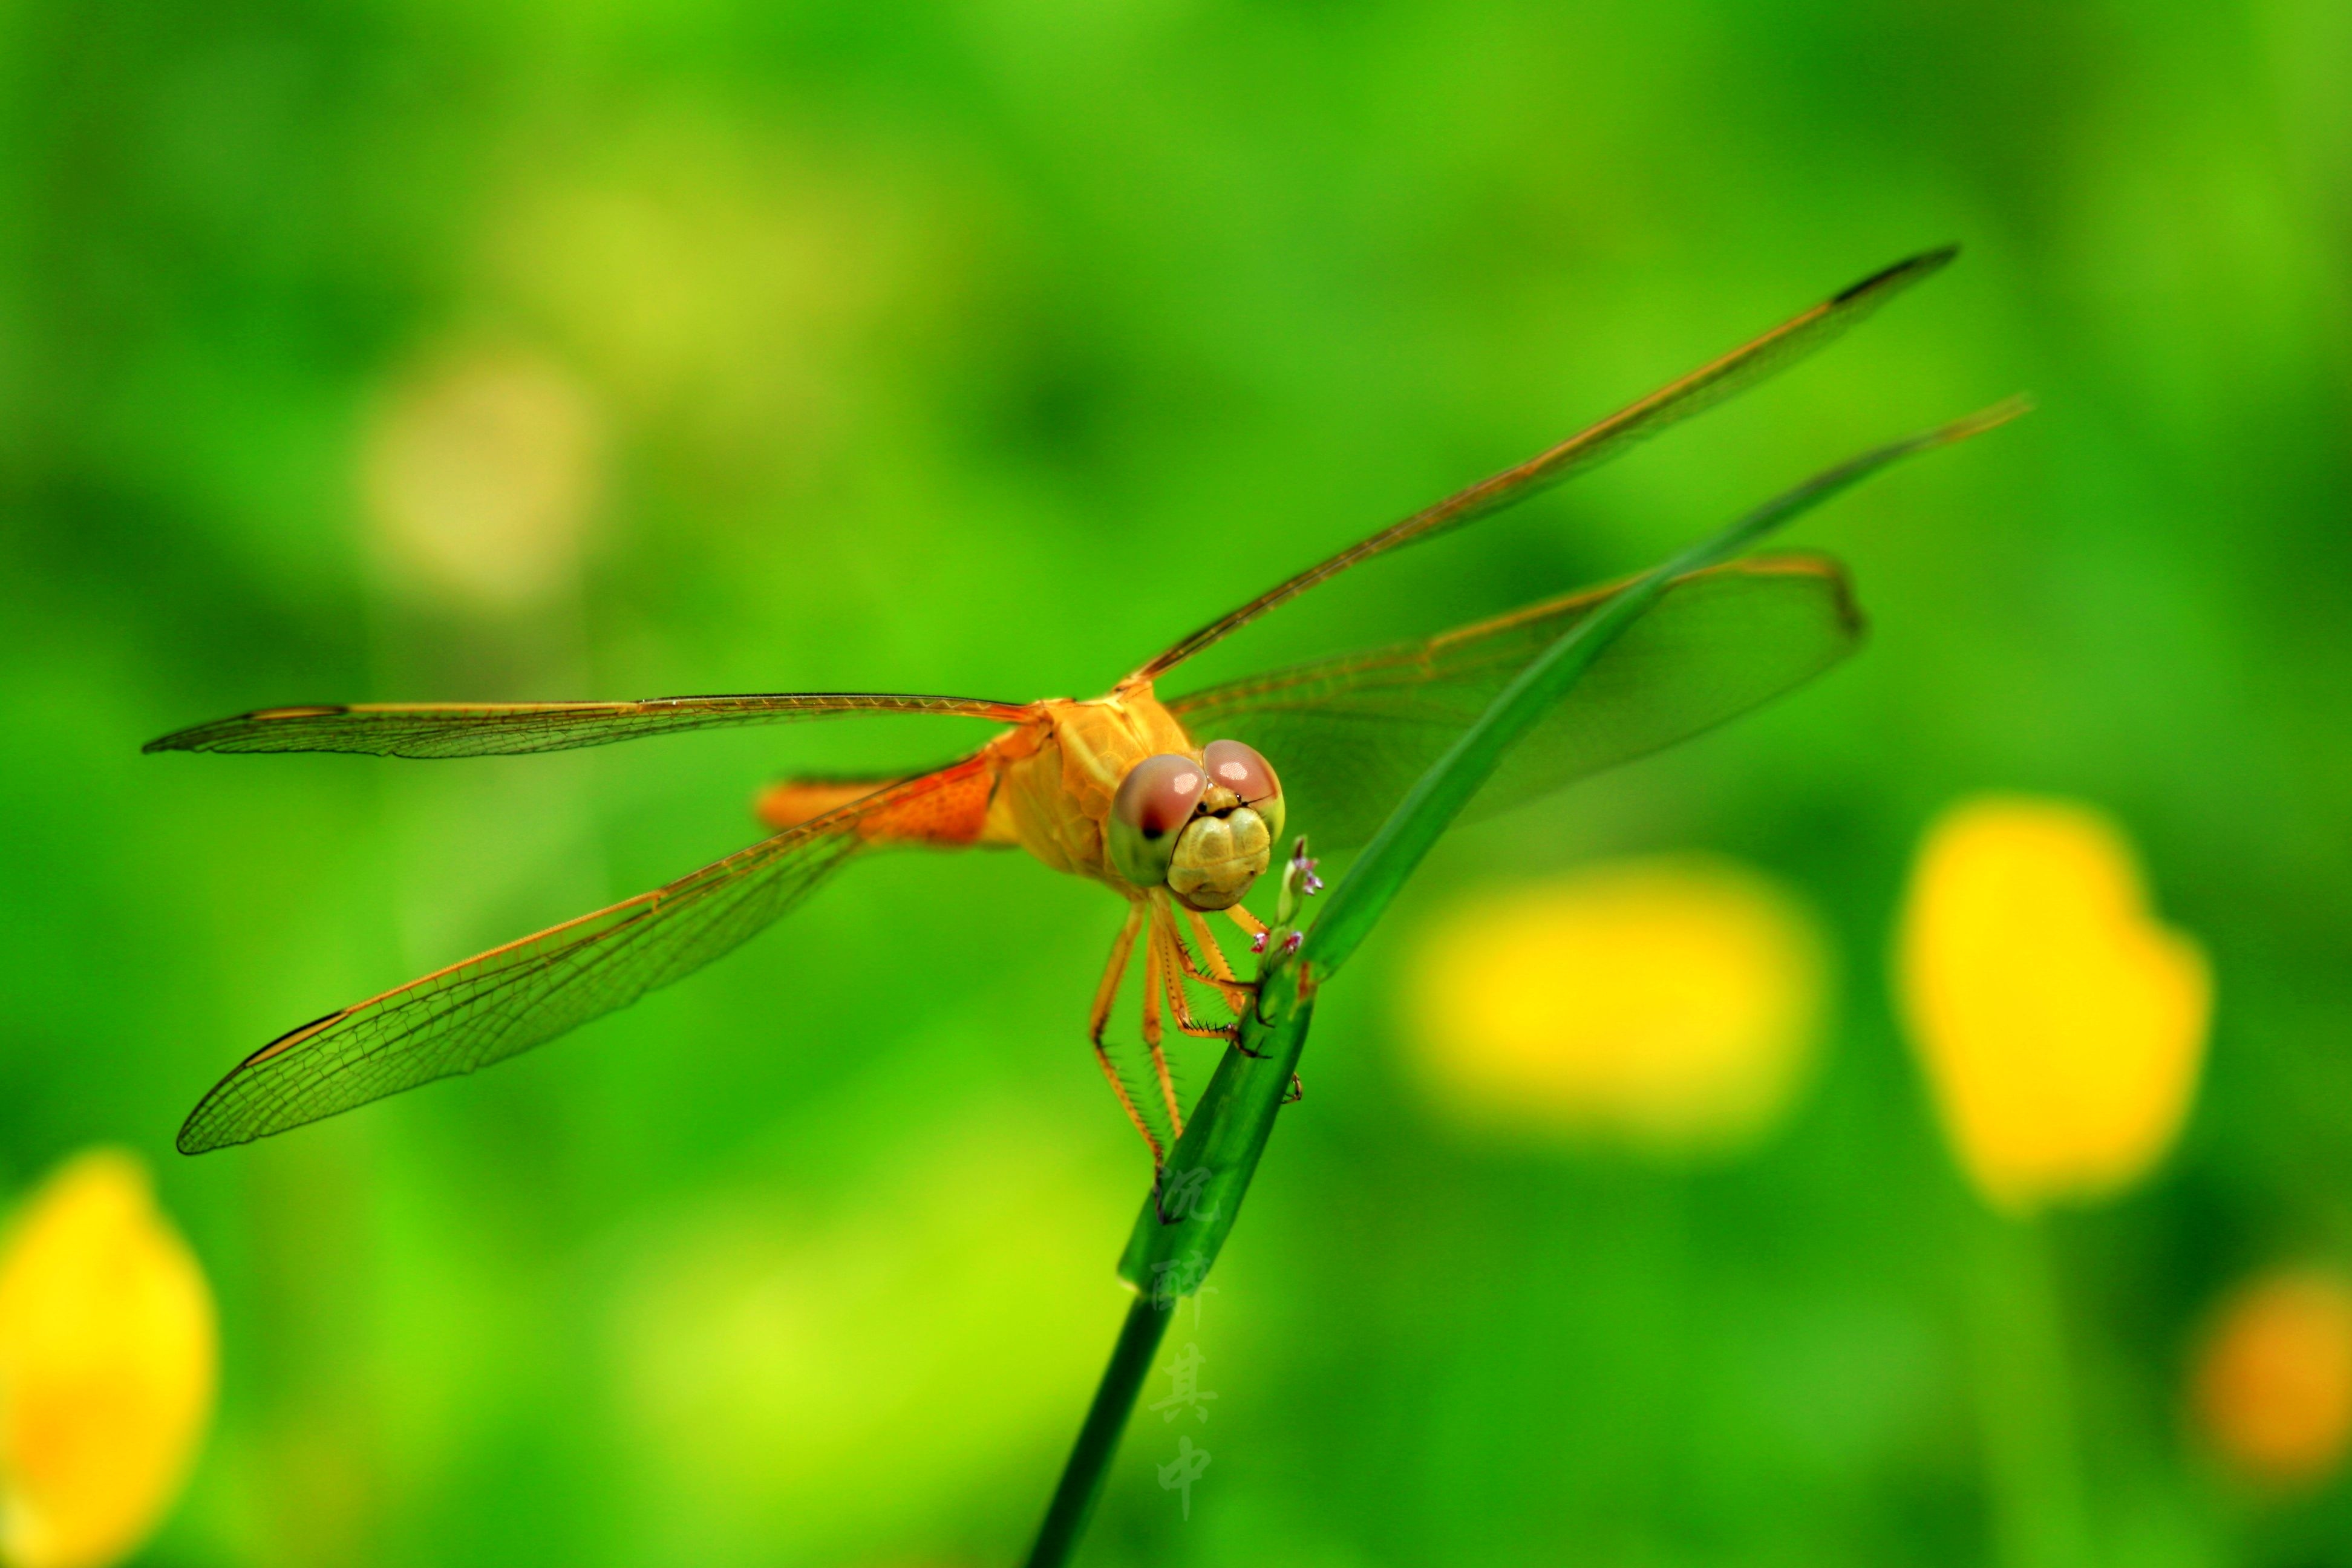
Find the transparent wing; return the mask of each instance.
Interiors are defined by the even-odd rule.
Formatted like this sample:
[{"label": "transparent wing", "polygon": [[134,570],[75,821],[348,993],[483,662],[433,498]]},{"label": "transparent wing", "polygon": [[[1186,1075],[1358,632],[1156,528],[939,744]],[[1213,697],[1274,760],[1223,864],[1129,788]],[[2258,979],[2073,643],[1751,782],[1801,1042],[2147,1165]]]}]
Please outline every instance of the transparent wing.
[{"label": "transparent wing", "polygon": [[811,720],[862,713],[940,713],[1017,723],[1029,713],[1026,705],[972,698],[888,693],[789,693],[677,697],[634,701],[490,704],[370,704],[299,706],[265,710],[197,725],[149,742],[142,750],[234,752],[336,752],[412,758],[438,758],[551,752],[698,729]]},{"label": "transparent wing", "polygon": [[1299,574],[1185,637],[1138,670],[1131,679],[1152,679],[1267,612],[1362,561],[1459,527],[1551,487],[1722,401],[1819,350],[1900,292],[1949,264],[1958,247],[1945,247],[1910,258],[1864,279],[1730,353],[1690,373],[1536,457],[1461,490]]},{"label": "transparent wing", "polygon": [[[1564,597],[1427,639],[1293,668],[1170,700],[1168,706],[1196,741],[1237,738],[1263,752],[1282,779],[1289,821],[1321,848],[1339,850],[1365,843],[1404,794],[1534,657],[1617,591],[1616,585]],[[1514,749],[1470,809],[1486,816],[1702,731],[1798,685],[1851,652],[1864,630],[1842,569],[1819,556],[1772,554],[1685,576],[1601,656],[1567,700]]]},{"label": "transparent wing", "polygon": [[739,852],[666,886],[476,956],[295,1029],[247,1058],[203,1098],[178,1135],[179,1150],[191,1154],[249,1141],[319,1120],[443,1077],[468,1072],[530,1049],[688,974],[730,951],[788,911],[844,864],[870,847],[919,836],[937,844],[954,840],[923,826],[984,813],[990,777],[977,758],[894,785]]}]

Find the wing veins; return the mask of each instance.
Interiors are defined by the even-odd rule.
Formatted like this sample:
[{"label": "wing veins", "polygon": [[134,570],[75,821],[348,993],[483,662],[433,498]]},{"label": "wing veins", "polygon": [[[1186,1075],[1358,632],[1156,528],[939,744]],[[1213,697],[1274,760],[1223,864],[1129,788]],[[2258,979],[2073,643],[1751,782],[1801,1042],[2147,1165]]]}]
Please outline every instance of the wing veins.
[{"label": "wing veins", "polygon": [[[1291,667],[1168,700],[1168,709],[1195,738],[1233,737],[1260,749],[1283,778],[1293,820],[1333,850],[1359,844],[1423,770],[1562,628],[1622,589],[1620,584],[1570,595],[1425,639]],[[1657,607],[1595,667],[1591,677],[1516,751],[1471,809],[1480,816],[1704,731],[1807,679],[1850,652],[1862,629],[1842,572],[1827,558],[1801,554],[1742,561],[1678,578]]]},{"label": "wing veins", "polygon": [[1271,610],[1365,560],[1465,525],[1613,458],[1637,443],[1706,409],[1818,351],[1903,290],[1949,264],[1958,247],[1948,247],[1915,257],[1883,269],[1628,405],[1532,458],[1478,481],[1305,570],[1175,643],[1129,677],[1129,681],[1151,680]]},{"label": "wing veins", "polygon": [[425,759],[561,751],[648,736],[761,723],[806,721],[866,713],[931,713],[1014,724],[1029,714],[1030,705],[989,699],[902,693],[815,692],[706,695],[604,702],[471,703],[377,703],[297,706],[265,709],[192,726],[149,742],[142,750],[233,752],[334,752]]},{"label": "wing veins", "polygon": [[[432,1079],[466,1072],[530,1049],[658,989],[731,951],[789,910],[866,846],[857,828],[865,816],[931,788],[944,770],[902,783],[762,840],[665,885],[464,959],[287,1033],[245,1059],[203,1098],[180,1136],[188,1152],[242,1142],[349,1109]],[[517,1033],[543,1030],[516,1045]]]},{"label": "wing veins", "polygon": [[[429,976],[383,995],[401,998],[354,1030],[347,1049],[302,1072],[290,1071],[248,1104],[247,1121],[265,1123],[333,1077],[353,1075],[361,1086],[374,1089],[387,1075],[380,1070],[404,1044],[438,1028],[468,1038],[472,1048],[457,1053],[473,1059],[466,1072],[512,1055],[499,1048],[536,1010],[549,1008],[631,956],[646,940],[662,931],[657,917],[670,909],[665,903],[651,903],[602,931],[586,933],[545,952],[487,973],[461,990],[426,988]],[[690,916],[702,901],[730,891],[749,893],[740,876],[687,892],[673,911],[681,918]],[[641,995],[680,977],[666,963],[635,988]],[[632,900],[548,930],[551,932],[626,906]],[[436,973],[436,978],[490,956],[488,952]],[[601,1005],[561,1032],[615,1008]],[[527,937],[490,952],[502,953],[533,942]],[[373,1002],[356,1005],[344,1017],[362,1016]],[[712,952],[713,958],[751,934],[748,931]],[[399,1016],[421,1007],[422,1016],[404,1021]],[[392,1090],[379,1090],[356,1101],[362,1104]],[[380,1018],[388,1027],[366,1028]],[[666,889],[635,897],[646,900]]]}]

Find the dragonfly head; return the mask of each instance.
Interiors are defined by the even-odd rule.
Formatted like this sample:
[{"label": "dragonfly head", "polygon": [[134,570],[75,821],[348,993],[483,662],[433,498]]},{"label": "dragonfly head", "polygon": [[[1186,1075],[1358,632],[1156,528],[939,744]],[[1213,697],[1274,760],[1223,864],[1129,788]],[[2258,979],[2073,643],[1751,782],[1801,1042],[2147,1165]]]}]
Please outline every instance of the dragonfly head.
[{"label": "dragonfly head", "polygon": [[1110,858],[1119,874],[1140,888],[1166,887],[1191,909],[1213,911],[1237,904],[1269,864],[1272,845],[1284,829],[1285,811],[1279,779],[1261,754],[1238,741],[1210,742],[1199,758],[1170,753],[1148,757],[1129,770],[1114,795],[1106,834]]}]

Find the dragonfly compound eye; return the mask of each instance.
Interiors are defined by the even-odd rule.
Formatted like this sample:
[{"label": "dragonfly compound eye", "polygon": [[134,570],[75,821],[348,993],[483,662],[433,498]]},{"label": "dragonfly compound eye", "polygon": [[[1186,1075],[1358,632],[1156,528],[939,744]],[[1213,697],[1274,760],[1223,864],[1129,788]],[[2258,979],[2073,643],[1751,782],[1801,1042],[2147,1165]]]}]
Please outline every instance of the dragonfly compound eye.
[{"label": "dragonfly compound eye", "polygon": [[1263,755],[1242,742],[1220,739],[1208,743],[1202,756],[1211,784],[1229,789],[1264,821],[1270,836],[1278,840],[1284,829],[1286,815],[1281,785],[1277,775]]},{"label": "dragonfly compound eye", "polygon": [[1111,862],[1121,876],[1139,887],[1154,887],[1164,883],[1179,837],[1199,806],[1207,787],[1202,763],[1181,755],[1162,754],[1147,758],[1129,771],[1114,795],[1107,828]]}]

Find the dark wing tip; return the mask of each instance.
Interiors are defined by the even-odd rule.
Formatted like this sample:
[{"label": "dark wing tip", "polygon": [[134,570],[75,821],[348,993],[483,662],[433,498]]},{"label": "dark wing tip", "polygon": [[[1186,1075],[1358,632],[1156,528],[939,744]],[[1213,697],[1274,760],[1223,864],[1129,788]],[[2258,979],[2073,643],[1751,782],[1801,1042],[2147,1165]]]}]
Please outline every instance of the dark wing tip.
[{"label": "dark wing tip", "polygon": [[1955,243],[1924,252],[1897,262],[1856,282],[1834,295],[1829,302],[1832,306],[1844,304],[1863,295],[1906,287],[1941,269],[1957,258],[1960,247]]},{"label": "dark wing tip", "polygon": [[183,1155],[193,1155],[256,1140],[267,1131],[285,1130],[238,1124],[225,1107],[234,1089],[244,1083],[250,1069],[308,1039],[348,1016],[353,1010],[347,1008],[331,1012],[283,1033],[245,1058],[208,1090],[188,1115],[175,1139],[175,1147]]},{"label": "dark wing tip", "polygon": [[1828,594],[1835,615],[1843,629],[1858,639],[1868,631],[1868,620],[1859,603],[1852,574],[1842,560],[1824,552],[1812,550],[1789,550],[1745,557],[1726,565],[1708,569],[1713,572],[1735,571],[1759,574],[1780,574],[1801,575],[1820,583]]},{"label": "dark wing tip", "polygon": [[1869,617],[1860,603],[1852,577],[1842,563],[1823,555],[1820,560],[1832,595],[1834,610],[1843,629],[1857,644],[1867,637],[1870,630]]},{"label": "dark wing tip", "polygon": [[281,721],[333,716],[350,711],[348,705],[315,704],[260,710],[187,727],[146,742],[142,748],[142,754],[173,751],[204,751],[224,749],[223,742],[249,732],[254,727]]},{"label": "dark wing tip", "polygon": [[201,751],[212,749],[231,728],[248,722],[255,715],[239,715],[234,717],[208,721],[179,730],[150,741],[142,747],[142,754],[174,751]]},{"label": "dark wing tip", "polygon": [[243,1070],[241,1066],[204,1096],[184,1121],[174,1139],[175,1148],[183,1156],[194,1156],[253,1140],[249,1131],[240,1133],[224,1129],[220,1113],[223,1093]]}]

